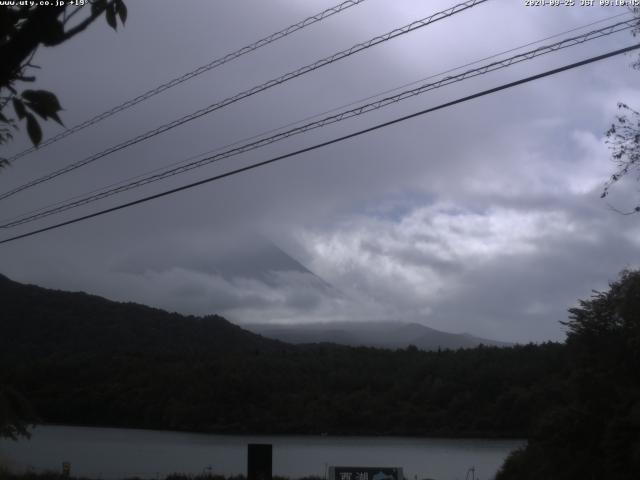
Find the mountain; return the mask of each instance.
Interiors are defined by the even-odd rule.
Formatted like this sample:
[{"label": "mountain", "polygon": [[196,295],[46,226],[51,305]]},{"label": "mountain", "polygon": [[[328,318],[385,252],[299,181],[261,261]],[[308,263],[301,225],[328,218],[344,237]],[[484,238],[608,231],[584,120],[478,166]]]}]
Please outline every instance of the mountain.
[{"label": "mountain", "polygon": [[[294,346],[248,332],[218,316],[197,317],[180,315],[133,303],[120,303],[84,293],[72,293],[21,284],[0,276],[0,388],[11,388],[27,400],[41,422],[67,424],[227,433],[318,434],[477,436],[523,436],[528,430],[532,412],[547,399],[546,385],[559,385],[566,374],[563,345],[524,346],[433,351],[410,349],[354,348],[332,344]],[[416,325],[357,324],[368,328],[359,332],[344,324],[332,325],[331,340],[378,342],[378,346],[416,343],[432,330]]]},{"label": "mountain", "polygon": [[327,324],[320,323],[283,325],[255,324],[242,325],[249,330],[269,338],[295,344],[324,343],[332,343],[351,346],[365,346],[394,349],[403,348],[413,345],[420,349],[428,351],[442,349],[474,348],[481,344],[488,346],[510,346],[508,343],[476,337],[468,334],[456,334],[444,332],[416,323],[388,322],[340,322]]},{"label": "mountain", "polygon": [[124,257],[116,266],[116,270],[122,273],[142,275],[146,272],[165,272],[174,269],[182,269],[192,272],[218,276],[230,282],[239,279],[251,279],[273,286],[278,284],[276,272],[293,272],[313,278],[315,288],[326,290],[332,288],[327,282],[320,278],[301,263],[269,240],[259,236],[249,236],[233,242],[221,241],[187,250],[175,248],[176,252],[158,251],[148,252],[143,255],[136,251]]},{"label": "mountain", "polygon": [[0,306],[2,313],[0,320],[0,351],[7,353],[46,356],[62,352],[83,352],[115,354],[119,352],[176,354],[245,352],[254,351],[275,351],[290,347],[278,341],[265,338],[245,330],[216,315],[202,317],[186,316],[134,303],[115,302],[101,297],[80,292],[59,291],[15,282],[4,276],[0,276]]},{"label": "mountain", "polygon": [[0,322],[0,349],[6,353],[47,356],[60,352],[118,353],[207,354],[262,351],[269,352],[292,348],[289,344],[331,343],[349,346],[367,346],[392,349],[405,348],[412,344],[423,350],[472,348],[482,344],[489,346],[508,346],[508,344],[464,334],[445,333],[416,323],[382,322],[347,322],[286,325],[250,324],[240,327],[217,315],[199,317],[182,315],[130,302],[118,302],[81,292],[67,292],[18,283],[0,274],[0,304],[3,312]]}]

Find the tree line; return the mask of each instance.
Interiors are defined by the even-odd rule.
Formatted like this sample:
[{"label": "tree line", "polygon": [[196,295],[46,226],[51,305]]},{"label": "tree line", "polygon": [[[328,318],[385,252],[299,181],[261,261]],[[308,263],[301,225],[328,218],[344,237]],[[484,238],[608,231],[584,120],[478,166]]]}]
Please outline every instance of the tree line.
[{"label": "tree line", "polygon": [[0,384],[27,399],[39,421],[66,424],[150,428],[225,433],[277,433],[361,435],[396,435],[528,438],[528,445],[509,456],[497,478],[503,480],[598,478],[632,480],[640,468],[640,271],[625,272],[606,292],[598,292],[569,311],[566,342],[426,352],[413,347],[392,350],[324,344],[292,346],[243,331],[219,317],[185,317],[138,305],[117,303],[84,294],[51,291],[0,279],[0,298],[5,314],[0,323]]}]

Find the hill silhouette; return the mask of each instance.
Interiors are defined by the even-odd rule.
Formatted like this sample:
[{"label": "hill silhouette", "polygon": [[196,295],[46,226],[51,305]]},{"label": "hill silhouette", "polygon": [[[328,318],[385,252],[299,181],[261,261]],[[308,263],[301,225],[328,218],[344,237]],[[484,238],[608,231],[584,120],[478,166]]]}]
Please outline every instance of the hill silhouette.
[{"label": "hill silhouette", "polygon": [[3,313],[0,323],[0,349],[17,355],[46,356],[57,352],[76,353],[88,351],[94,354],[126,352],[134,353],[231,353],[248,352],[257,350],[266,352],[287,348],[283,343],[265,338],[247,331],[216,315],[202,317],[186,316],[134,303],[115,302],[98,296],[80,292],[68,292],[21,284],[0,275],[0,303]]},{"label": "hill silhouette", "polygon": [[544,402],[548,384],[558,382],[565,374],[563,345],[554,344],[433,351],[423,351],[413,346],[395,350],[327,344],[291,345],[245,331],[218,316],[190,317],[137,304],[115,302],[90,294],[58,291],[15,282],[4,277],[0,279],[0,366],[0,385],[8,386],[29,400],[42,422],[65,424],[164,429],[227,433],[343,434],[526,437],[535,407]]},{"label": "hill silhouette", "polygon": [[528,446],[513,453],[497,476],[500,480],[541,478],[635,480],[640,466],[640,384],[637,365],[640,340],[640,271],[624,271],[606,292],[598,292],[569,311],[567,342],[451,350],[423,351],[414,346],[396,350],[341,346],[333,344],[290,345],[249,333],[219,317],[186,317],[135,304],[112,302],[92,295],[56,291],[0,279],[0,301],[3,308],[0,325],[0,391],[12,392],[12,398],[28,398],[42,422],[182,430],[225,433],[403,435],[433,436],[528,437]]}]

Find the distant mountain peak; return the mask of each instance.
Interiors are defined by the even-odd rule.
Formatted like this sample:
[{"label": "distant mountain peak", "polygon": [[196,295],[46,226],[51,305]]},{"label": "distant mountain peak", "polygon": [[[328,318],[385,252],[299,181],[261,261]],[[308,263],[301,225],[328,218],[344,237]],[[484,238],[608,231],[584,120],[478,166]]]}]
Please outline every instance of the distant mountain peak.
[{"label": "distant mountain peak", "polygon": [[440,331],[416,322],[382,321],[380,322],[346,322],[295,324],[285,325],[257,324],[243,325],[249,330],[262,335],[266,337],[296,344],[311,343],[332,343],[350,346],[364,346],[393,349],[406,348],[410,345],[426,350],[473,348],[481,344],[488,346],[510,346],[508,343],[486,339],[467,334],[457,334]]}]

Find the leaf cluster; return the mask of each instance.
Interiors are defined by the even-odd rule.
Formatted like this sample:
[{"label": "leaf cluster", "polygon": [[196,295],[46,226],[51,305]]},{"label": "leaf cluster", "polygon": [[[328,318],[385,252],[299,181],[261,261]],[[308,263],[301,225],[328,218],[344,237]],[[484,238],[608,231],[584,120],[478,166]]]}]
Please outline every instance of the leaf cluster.
[{"label": "leaf cluster", "polygon": [[[605,198],[609,195],[611,187],[616,183],[629,174],[633,172],[640,174],[640,113],[623,103],[618,103],[619,112],[614,121],[606,133],[607,140],[606,142],[611,150],[613,159],[616,164],[617,169],[605,184],[605,186],[601,194],[601,198]],[[640,204],[633,209],[634,212],[640,212]]]},{"label": "leaf cluster", "polygon": [[[44,120],[52,119],[61,125],[63,124],[58,114],[62,109],[57,98],[53,93],[43,90],[25,90],[18,96],[12,97],[12,102],[16,115],[19,120],[25,119],[28,134],[33,144],[37,146],[41,142],[42,136],[42,131],[34,113]],[[0,121],[7,121],[6,117],[0,113]]]},{"label": "leaf cluster", "polygon": [[[601,193],[601,198],[608,197],[612,186],[631,173],[640,173],[640,113],[624,103],[618,102],[618,109],[619,113],[615,116],[614,121],[606,133],[606,142],[611,150],[613,160],[616,164],[617,169],[606,182]],[[634,14],[637,21],[636,27],[631,30],[633,37],[640,35],[640,7],[629,7],[630,12]],[[635,214],[640,212],[640,203],[627,212],[613,208],[614,211],[627,215]],[[631,65],[635,70],[640,70],[640,56]],[[640,175],[636,178],[640,180]]]},{"label": "leaf cluster", "polygon": [[[82,32],[103,14],[110,28],[117,29],[119,18],[121,25],[125,24],[128,13],[126,5],[123,0],[92,0],[89,6],[55,6],[27,5],[5,6],[0,9],[0,56],[3,60],[0,64],[0,145],[12,141],[14,132],[23,121],[31,141],[36,148],[42,140],[42,129],[38,120],[53,120],[62,125],[62,122],[58,114],[62,109],[55,94],[46,90],[35,90],[31,89],[20,91],[18,84],[22,82],[35,82],[35,76],[30,72],[38,66],[32,64],[32,60],[39,46],[53,47],[67,41]],[[15,115],[8,114],[7,107],[10,103],[13,107]],[[0,167],[8,165],[6,159],[0,158]]]}]

